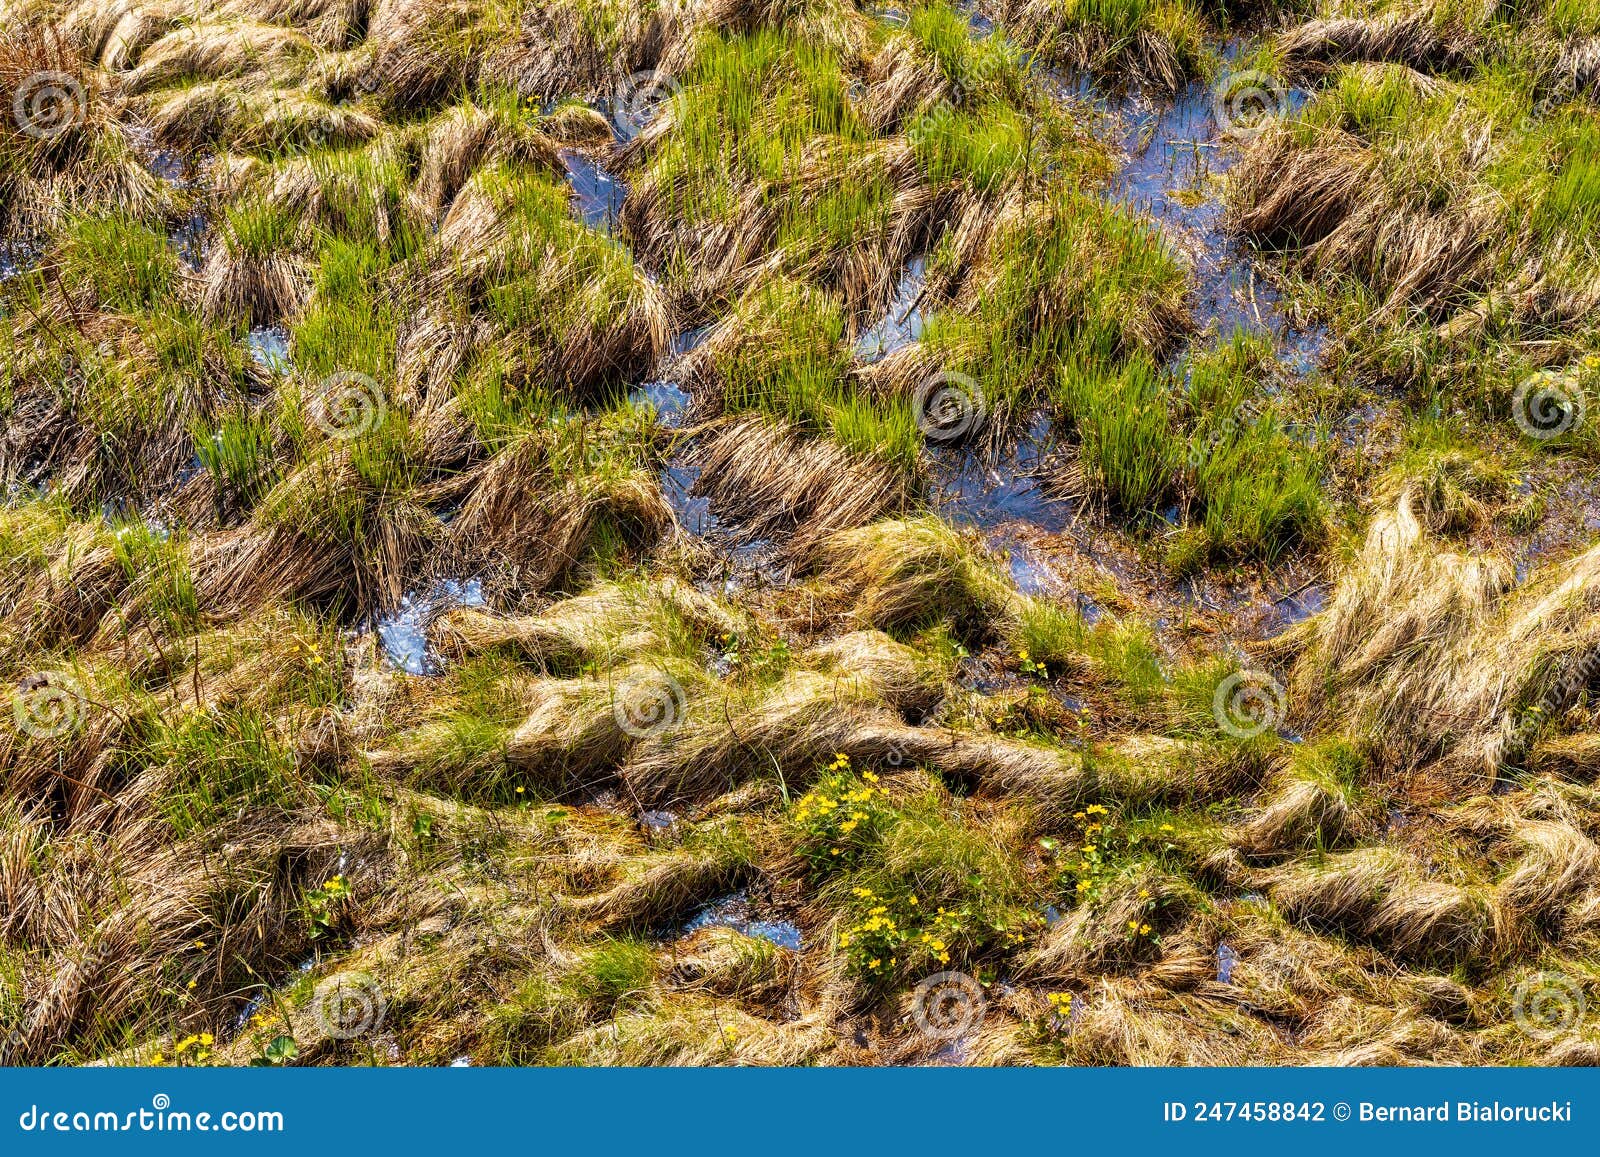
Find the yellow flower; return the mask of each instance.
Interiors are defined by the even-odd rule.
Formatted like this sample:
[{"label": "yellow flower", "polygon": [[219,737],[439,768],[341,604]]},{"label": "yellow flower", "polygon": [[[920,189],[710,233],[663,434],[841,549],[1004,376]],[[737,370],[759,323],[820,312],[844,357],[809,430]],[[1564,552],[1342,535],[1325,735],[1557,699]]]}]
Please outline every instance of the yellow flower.
[{"label": "yellow flower", "polygon": [[1163,823],[1158,830],[1165,832],[1170,832],[1174,830],[1173,826],[1167,823]]},{"label": "yellow flower", "polygon": [[879,782],[880,777],[876,774],[870,771],[862,773],[862,778],[868,782],[875,784]]},{"label": "yellow flower", "polygon": [[199,1043],[203,1046],[211,1046],[214,1042],[214,1038],[212,1034],[208,1032],[202,1032],[199,1036]]},{"label": "yellow flower", "polygon": [[915,906],[919,903],[916,895],[910,896],[908,901],[910,905]]},{"label": "yellow flower", "polygon": [[207,943],[203,940],[196,940],[192,943],[192,947],[196,949],[203,949],[207,947]]},{"label": "yellow flower", "polygon": [[518,786],[515,790],[516,794],[525,794],[525,786]]},{"label": "yellow flower", "polygon": [[1097,804],[1087,806],[1085,810],[1085,815],[1103,815],[1107,814],[1107,810],[1104,806]]},{"label": "yellow flower", "polygon": [[190,990],[194,990],[197,986],[197,979],[190,979],[187,984],[187,988]]},{"label": "yellow flower", "polygon": [[1143,935],[1147,935],[1151,932],[1151,927],[1148,923],[1144,923],[1139,928],[1139,934]]},{"label": "yellow flower", "polygon": [[1141,900],[1149,899],[1151,894],[1148,889],[1141,888],[1138,893],[1138,898]]}]

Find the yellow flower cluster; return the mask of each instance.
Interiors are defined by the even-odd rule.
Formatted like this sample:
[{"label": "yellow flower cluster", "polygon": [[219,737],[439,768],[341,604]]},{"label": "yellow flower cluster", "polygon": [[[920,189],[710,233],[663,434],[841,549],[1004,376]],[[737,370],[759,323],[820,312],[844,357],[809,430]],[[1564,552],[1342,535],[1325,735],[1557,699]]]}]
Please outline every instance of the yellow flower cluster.
[{"label": "yellow flower cluster", "polygon": [[950,956],[946,942],[938,936],[925,930],[918,938],[919,942],[928,948],[933,954],[935,959],[942,964],[949,963]]},{"label": "yellow flower cluster", "polygon": [[[209,1031],[184,1037],[173,1045],[174,1061],[178,1064],[189,1062],[199,1064],[209,1060],[215,1038]],[[158,1052],[152,1059],[152,1064],[161,1064],[165,1058]]]},{"label": "yellow flower cluster", "polygon": [[321,886],[308,892],[306,896],[307,915],[313,937],[320,936],[332,926],[335,918],[334,910],[340,902],[352,895],[352,888],[344,876],[340,874],[325,880]]},{"label": "yellow flower cluster", "polygon": [[1018,651],[1017,655],[1019,668],[1024,673],[1034,677],[1042,682],[1049,678],[1046,664],[1033,659],[1028,650],[1024,649]]},{"label": "yellow flower cluster", "polygon": [[1103,886],[1114,868],[1108,861],[1107,846],[1118,843],[1122,834],[1109,827],[1108,809],[1104,805],[1091,804],[1072,815],[1080,828],[1084,842],[1074,857],[1069,849],[1065,854],[1069,872],[1076,876],[1073,886],[1073,894],[1079,901],[1092,902],[1100,900]]},{"label": "yellow flower cluster", "polygon": [[878,776],[867,771],[858,779],[851,773],[849,757],[839,752],[826,770],[828,775],[796,803],[789,818],[804,831],[800,850],[819,870],[830,870],[833,861],[851,862],[864,847],[866,838],[886,814],[882,789],[877,786]]},{"label": "yellow flower cluster", "polygon": [[883,975],[886,968],[894,968],[898,963],[899,952],[909,935],[870,887],[858,886],[850,890],[855,898],[870,903],[864,918],[847,928],[840,936],[840,947],[845,949],[856,966],[871,974]]}]

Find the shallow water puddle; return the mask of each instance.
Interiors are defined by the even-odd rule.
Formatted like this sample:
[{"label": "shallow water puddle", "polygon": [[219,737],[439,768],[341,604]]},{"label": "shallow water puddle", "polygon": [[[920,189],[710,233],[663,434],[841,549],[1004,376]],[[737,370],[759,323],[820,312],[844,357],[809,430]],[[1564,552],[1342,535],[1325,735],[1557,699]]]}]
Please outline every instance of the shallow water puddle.
[{"label": "shallow water puddle", "polygon": [[1219,944],[1216,951],[1217,967],[1216,982],[1226,985],[1232,985],[1233,970],[1240,960],[1237,951],[1224,942]]},{"label": "shallow water puddle", "polygon": [[199,271],[204,260],[206,239],[209,233],[209,223],[203,215],[196,214],[187,219],[183,224],[169,228],[168,242],[184,263],[193,271]]},{"label": "shallow water puddle", "polygon": [[774,557],[774,543],[765,539],[749,540],[725,523],[713,512],[709,498],[694,492],[701,475],[701,466],[680,458],[668,463],[660,478],[664,497],[684,531],[716,546],[720,557],[727,567],[720,584],[724,593],[730,593],[751,581],[768,586],[782,586],[788,582],[790,576]]},{"label": "shallow water puddle", "polygon": [[679,333],[672,338],[670,345],[670,354],[675,357],[679,357],[699,347],[709,335],[714,326],[707,324]]},{"label": "shallow water puddle", "polygon": [[666,831],[671,829],[678,821],[678,815],[672,811],[664,810],[646,810],[640,814],[639,821],[642,827],[654,832]]},{"label": "shallow water puddle", "polygon": [[1013,583],[1021,593],[1029,595],[1043,595],[1060,594],[1066,587],[1060,575],[1036,549],[1010,532],[1003,529],[990,536],[990,547],[1005,553]]},{"label": "shallow water puddle", "polygon": [[690,402],[690,395],[676,383],[662,380],[643,383],[632,388],[628,395],[628,403],[637,408],[647,408],[652,409],[661,424],[670,428],[679,425]]},{"label": "shallow water puddle", "polygon": [[901,277],[894,295],[883,317],[858,339],[855,348],[856,357],[865,364],[875,362],[912,343],[921,340],[925,322],[919,305],[924,286],[925,258],[920,256],[910,262]]},{"label": "shallow water puddle", "polygon": [[[976,3],[971,0],[957,0],[952,6],[967,17],[969,32],[975,39],[989,36],[995,29],[995,22],[979,11]],[[895,27],[905,27],[909,22],[909,16],[905,9],[890,5],[876,7],[871,10],[872,14],[882,21]]]},{"label": "shallow water puddle", "polygon": [[561,149],[558,154],[564,166],[566,178],[573,194],[573,208],[578,218],[591,228],[603,233],[611,234],[626,193],[626,187],[586,154],[572,149]]},{"label": "shallow water puddle", "polygon": [[[1225,230],[1225,212],[1218,196],[1219,179],[1233,165],[1241,142],[1230,137],[1218,122],[1216,92],[1210,84],[1195,82],[1172,104],[1153,110],[1134,97],[1108,109],[1123,126],[1120,143],[1128,158],[1109,183],[1108,197],[1153,217],[1192,264],[1198,293],[1194,310],[1198,324],[1227,336],[1237,328],[1278,338],[1286,348],[1286,361],[1302,372],[1313,365],[1327,336],[1320,329],[1300,327],[1286,313],[1279,293],[1262,279]],[[1289,111],[1296,109],[1304,94],[1291,94]]]},{"label": "shallow water puddle", "polygon": [[986,531],[997,531],[1006,523],[1024,522],[1049,531],[1060,531],[1069,524],[1072,513],[1070,503],[1045,496],[1034,476],[1041,463],[1049,435],[1049,416],[1040,414],[1025,437],[994,461],[975,451],[936,451],[934,456],[939,470],[934,504],[942,516],[953,523],[970,525]]},{"label": "shallow water puddle", "polygon": [[1320,585],[1310,585],[1276,598],[1272,602],[1273,609],[1272,624],[1279,631],[1295,625],[1319,613],[1325,606],[1329,589]]},{"label": "shallow water puddle", "polygon": [[684,926],[682,935],[686,936],[707,927],[728,927],[746,936],[762,938],[780,947],[799,952],[802,946],[802,937],[798,928],[790,922],[758,919],[746,892],[741,891],[715,902],[703,909]]},{"label": "shallow water puddle", "polygon": [[245,341],[253,358],[262,368],[275,373],[287,373],[293,369],[288,333],[279,326],[254,327],[247,333]]},{"label": "shallow water puddle", "polygon": [[128,129],[130,143],[152,173],[168,184],[185,188],[189,183],[189,170],[182,153],[160,147],[155,144],[153,130],[147,126],[135,125]]},{"label": "shallow water puddle", "polygon": [[664,496],[682,527],[691,534],[704,537],[721,526],[711,511],[709,499],[693,492],[701,473],[701,467],[678,460],[669,464],[663,472],[661,480]]},{"label": "shallow water puddle", "polygon": [[[245,1030],[254,1016],[268,1001],[271,995],[271,989],[264,988],[248,1000],[236,1017],[233,1025],[235,1035]],[[310,972],[318,962],[318,956],[314,953],[296,965],[294,971],[301,974]]]},{"label": "shallow water puddle", "polygon": [[394,667],[408,674],[419,676],[437,674],[440,669],[439,661],[430,651],[427,636],[428,627],[438,615],[456,606],[480,607],[485,605],[482,584],[477,578],[463,581],[441,580],[423,594],[406,594],[395,612],[378,620],[374,629],[385,655]]},{"label": "shallow water puddle", "polygon": [[35,244],[19,237],[0,242],[0,283],[32,271],[38,264],[43,254],[43,244]]}]

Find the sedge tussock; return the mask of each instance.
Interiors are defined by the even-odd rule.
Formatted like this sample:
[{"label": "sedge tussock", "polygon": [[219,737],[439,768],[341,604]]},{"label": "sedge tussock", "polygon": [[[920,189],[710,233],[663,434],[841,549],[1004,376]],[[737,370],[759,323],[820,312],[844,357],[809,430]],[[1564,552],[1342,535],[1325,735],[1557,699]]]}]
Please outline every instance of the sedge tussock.
[{"label": "sedge tussock", "polygon": [[1393,510],[1374,519],[1361,555],[1340,583],[1331,606],[1318,620],[1296,670],[1295,685],[1319,714],[1333,708],[1351,734],[1383,733],[1383,757],[1393,767],[1410,768],[1445,755],[1451,773],[1468,779],[1495,775],[1504,763],[1520,758],[1544,718],[1562,713],[1577,699],[1593,650],[1594,578],[1600,559],[1592,550],[1554,567],[1513,593],[1510,569],[1498,558],[1459,555],[1438,550],[1415,513],[1410,490]]},{"label": "sedge tussock", "polygon": [[891,631],[947,620],[961,633],[979,636],[1012,618],[1020,607],[1019,597],[961,535],[939,520],[926,518],[880,521],[864,527],[840,531],[819,542],[805,566],[824,576],[861,624]]},{"label": "sedge tussock", "polygon": [[432,637],[442,653],[459,658],[499,648],[510,648],[528,661],[547,668],[576,668],[588,665],[612,666],[625,659],[673,648],[684,630],[706,639],[738,634],[743,626],[740,616],[717,600],[670,576],[652,577],[648,586],[602,584],[578,596],[557,601],[537,615],[503,616],[468,608],[454,609],[435,623]]},{"label": "sedge tussock", "polygon": [[748,538],[775,541],[791,558],[809,556],[820,540],[900,512],[907,503],[905,482],[891,468],[849,453],[826,439],[806,438],[791,428],[755,418],[731,423],[706,435],[696,447],[693,460],[701,469],[697,490],[707,496],[719,517],[736,524]]},{"label": "sedge tussock", "polygon": [[691,937],[680,947],[675,966],[675,980],[686,988],[738,1000],[750,1006],[770,1005],[783,996],[792,982],[795,966],[792,953],[764,938],[748,936],[731,928],[710,927]]},{"label": "sedge tussock", "polygon": [[1095,73],[1120,88],[1141,88],[1168,93],[1178,92],[1188,80],[1204,74],[1203,30],[1199,14],[1186,3],[1069,4],[1059,0],[1008,0],[999,6],[1000,17],[1008,28],[1016,28],[1025,38],[1038,44],[1041,53],[1061,68]]},{"label": "sedge tussock", "polygon": [[1275,41],[1275,49],[1289,60],[1298,62],[1339,63],[1363,61],[1395,63],[1425,70],[1443,70],[1458,67],[1481,50],[1481,40],[1470,26],[1441,26],[1432,10],[1394,11],[1370,18],[1342,17],[1309,20],[1280,34]]},{"label": "sedge tussock", "polygon": [[439,220],[474,173],[485,164],[502,162],[537,166],[553,172],[561,168],[555,143],[533,126],[472,105],[463,105],[445,111],[429,126],[412,195],[416,207],[428,220]]},{"label": "sedge tussock", "polygon": [[550,1048],[545,1055],[550,1063],[571,1065],[668,1066],[746,1065],[781,1066],[822,1062],[834,1044],[833,1034],[826,1026],[804,1021],[787,1024],[777,1023],[713,1002],[655,1012],[633,1012],[600,1026],[590,1027]]},{"label": "sedge tussock", "polygon": [[1494,894],[1483,887],[1430,880],[1420,866],[1392,849],[1370,848],[1329,857],[1321,867],[1306,865],[1284,870],[1271,890],[1274,903],[1287,917],[1372,938],[1405,959],[1459,963],[1492,954],[1498,926]]},{"label": "sedge tussock", "polygon": [[134,95],[144,94],[186,78],[207,81],[236,78],[271,84],[294,83],[314,50],[304,36],[291,29],[248,21],[191,24],[168,34],[145,49],[138,64],[122,81],[125,90]]}]

